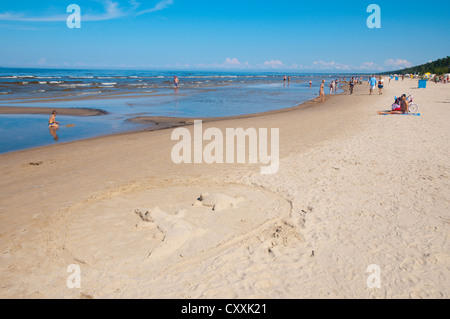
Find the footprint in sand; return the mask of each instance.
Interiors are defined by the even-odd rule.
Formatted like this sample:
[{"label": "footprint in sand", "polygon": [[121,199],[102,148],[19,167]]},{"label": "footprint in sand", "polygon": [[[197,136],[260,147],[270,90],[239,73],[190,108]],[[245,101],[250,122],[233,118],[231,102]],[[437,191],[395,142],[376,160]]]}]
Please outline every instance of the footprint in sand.
[{"label": "footprint in sand", "polygon": [[158,247],[149,254],[148,259],[160,259],[171,255],[188,242],[195,238],[205,234],[206,230],[196,227],[184,219],[185,211],[180,211],[175,215],[168,214],[157,207],[148,211],[144,214],[136,209],[136,214],[138,214],[144,223],[148,223],[148,227],[153,227],[154,224],[164,235],[164,239]]}]

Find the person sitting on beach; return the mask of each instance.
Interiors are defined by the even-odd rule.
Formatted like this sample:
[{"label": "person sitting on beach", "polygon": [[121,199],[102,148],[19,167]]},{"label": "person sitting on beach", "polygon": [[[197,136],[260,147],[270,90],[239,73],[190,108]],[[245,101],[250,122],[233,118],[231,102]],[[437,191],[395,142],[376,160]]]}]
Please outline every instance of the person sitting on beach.
[{"label": "person sitting on beach", "polygon": [[57,113],[56,110],[53,110],[52,113],[51,117],[50,117],[48,125],[49,125],[49,129],[50,128],[56,129],[59,128],[59,122],[56,121],[56,117]]},{"label": "person sitting on beach", "polygon": [[392,110],[390,111],[378,111],[379,116],[380,115],[395,114],[405,114],[409,113],[409,104],[407,98],[405,94],[403,94],[400,99],[396,99],[396,101],[392,106]]}]

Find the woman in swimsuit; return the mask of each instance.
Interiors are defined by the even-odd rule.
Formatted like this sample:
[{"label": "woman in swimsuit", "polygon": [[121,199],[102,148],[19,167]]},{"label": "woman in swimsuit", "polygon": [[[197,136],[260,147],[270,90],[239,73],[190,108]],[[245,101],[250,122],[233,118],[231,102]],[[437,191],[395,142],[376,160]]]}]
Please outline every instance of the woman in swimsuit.
[{"label": "woman in swimsuit", "polygon": [[55,129],[59,128],[59,122],[56,121],[56,117],[57,113],[54,109],[54,111],[52,111],[52,114],[49,120],[49,123],[48,124],[50,128],[54,128]]},{"label": "woman in swimsuit", "polygon": [[52,113],[51,117],[50,117],[48,125],[51,136],[53,137],[56,142],[57,140],[58,142],[59,138],[56,132],[59,128],[59,122],[56,121],[56,116],[57,112],[54,110]]},{"label": "woman in swimsuit", "polygon": [[322,80],[321,86],[320,87],[319,96],[315,98],[314,102],[316,102],[316,101],[318,97],[321,98],[322,102],[325,102],[325,97],[324,99],[325,94],[324,92],[325,80]]}]

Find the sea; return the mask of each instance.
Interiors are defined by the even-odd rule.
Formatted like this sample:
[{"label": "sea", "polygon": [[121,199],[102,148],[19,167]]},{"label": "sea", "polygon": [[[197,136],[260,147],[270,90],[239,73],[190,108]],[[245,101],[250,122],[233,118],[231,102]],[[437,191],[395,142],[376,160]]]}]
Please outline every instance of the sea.
[{"label": "sea", "polygon": [[[272,72],[199,71],[135,70],[77,70],[0,68],[0,106],[67,108],[92,108],[107,111],[106,115],[85,117],[67,116],[56,116],[61,125],[57,133],[57,138],[49,133],[48,122],[50,115],[0,115],[0,153],[4,153],[47,145],[124,132],[145,129],[144,125],[134,123],[128,120],[140,116],[155,116],[200,118],[234,116],[282,109],[296,106],[317,96],[322,78],[326,80],[325,93],[329,93],[328,85],[332,80],[352,76],[348,74],[292,74]],[[180,78],[177,89],[174,85],[174,76]],[[290,81],[284,81],[284,76],[290,77]]]}]

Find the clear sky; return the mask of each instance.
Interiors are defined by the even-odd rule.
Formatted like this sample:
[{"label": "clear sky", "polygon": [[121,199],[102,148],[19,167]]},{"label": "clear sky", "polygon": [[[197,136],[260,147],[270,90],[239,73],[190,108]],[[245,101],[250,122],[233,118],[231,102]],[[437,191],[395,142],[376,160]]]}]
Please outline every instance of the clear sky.
[{"label": "clear sky", "polygon": [[[307,72],[364,72],[393,70],[423,63],[450,55],[450,25],[449,21],[450,1],[427,1],[349,0],[343,1],[255,0],[57,0],[0,0],[0,67],[7,67],[166,69],[212,70],[222,69]],[[66,22],[68,15],[67,6],[76,3],[81,9],[81,29],[68,28]],[[366,10],[371,3],[380,6],[381,28],[370,29],[366,21],[372,13]]]}]

